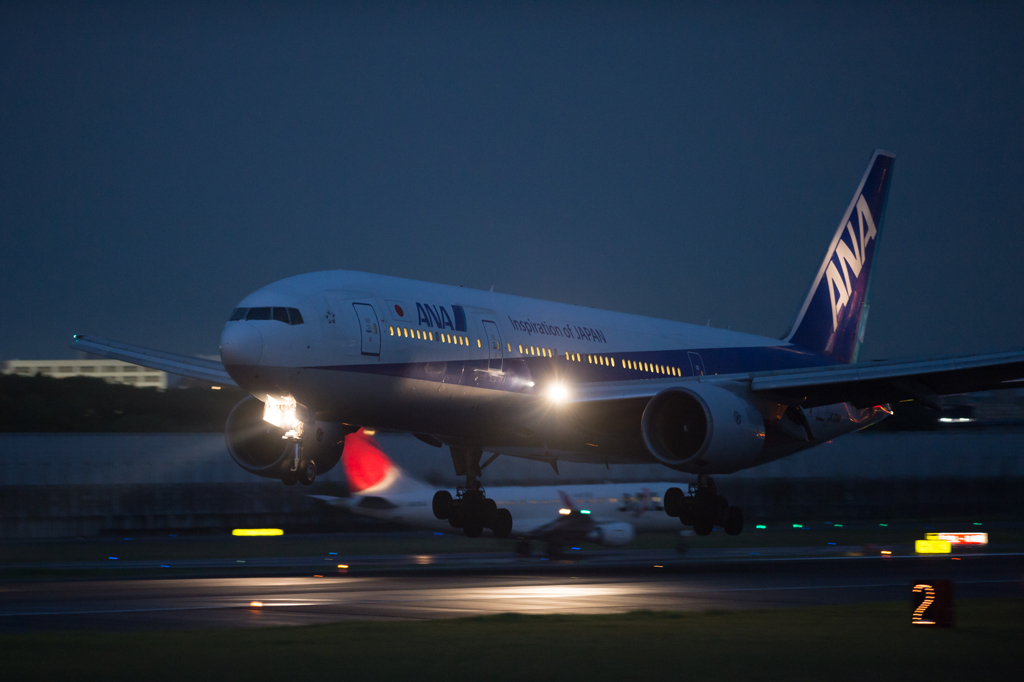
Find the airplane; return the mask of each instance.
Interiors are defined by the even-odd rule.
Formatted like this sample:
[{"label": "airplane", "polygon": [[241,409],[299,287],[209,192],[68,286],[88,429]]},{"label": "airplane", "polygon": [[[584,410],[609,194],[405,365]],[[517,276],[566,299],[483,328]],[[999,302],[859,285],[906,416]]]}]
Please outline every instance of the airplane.
[{"label": "airplane", "polygon": [[467,536],[480,536],[485,526],[501,537],[513,530],[507,516],[497,514],[481,483],[482,453],[557,462],[655,463],[698,476],[693,491],[670,488],[663,497],[664,512],[704,536],[717,525],[734,534],[743,530],[743,511],[718,494],[712,476],[757,466],[869,426],[892,414],[891,404],[910,399],[939,410],[940,396],[999,388],[1024,377],[1024,351],[857,364],[869,311],[870,279],[894,165],[894,154],[876,150],[832,238],[789,332],[781,339],[497,293],[343,270],[308,273],[277,281],[246,296],[229,316],[220,336],[221,363],[76,334],[73,348],[199,379],[240,386],[249,393],[230,413],[224,433],[233,460],[252,474],[308,484],[339,461],[346,436],[362,427],[409,433],[436,447],[448,446],[456,476],[465,477],[465,487],[435,493],[431,509],[438,521],[458,517]]},{"label": "airplane", "polygon": [[[548,556],[559,556],[565,547],[591,542],[608,547],[630,545],[638,532],[679,530],[678,521],[662,513],[662,495],[673,483],[647,482],[562,486],[513,486],[491,487],[487,490],[498,511],[512,525],[511,534],[519,538],[515,546],[517,554],[530,555],[532,540],[544,543]],[[371,432],[362,429],[346,436],[341,462],[351,495],[347,498],[324,495],[310,495],[331,506],[339,507],[358,515],[441,532],[462,528],[461,520],[452,515],[446,520],[436,518],[432,508],[434,489],[410,476],[383,451]]]}]

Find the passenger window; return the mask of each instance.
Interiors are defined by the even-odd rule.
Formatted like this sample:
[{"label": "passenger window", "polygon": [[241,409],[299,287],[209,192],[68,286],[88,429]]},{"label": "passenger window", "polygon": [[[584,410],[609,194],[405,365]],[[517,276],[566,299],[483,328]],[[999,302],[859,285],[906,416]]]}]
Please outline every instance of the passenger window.
[{"label": "passenger window", "polygon": [[273,313],[273,319],[276,321],[280,321],[289,324],[289,317],[287,309],[283,307],[275,307],[272,309]]},{"label": "passenger window", "polygon": [[391,336],[394,336],[394,328],[393,326],[389,326],[389,331]]},{"label": "passenger window", "polygon": [[430,342],[434,340],[433,333],[431,332],[427,332]]},{"label": "passenger window", "polygon": [[230,316],[229,321],[235,321],[244,320],[248,309],[246,308],[236,308]]},{"label": "passenger window", "polygon": [[290,325],[300,325],[304,323],[302,316],[299,310],[295,308],[290,308],[288,309],[290,316]]},{"label": "passenger window", "polygon": [[269,307],[259,307],[257,308],[250,308],[246,316],[246,320],[271,320],[271,313],[272,309]]},{"label": "passenger window", "polygon": [[523,352],[523,348],[522,344],[519,344],[519,350],[520,354],[524,354]]}]

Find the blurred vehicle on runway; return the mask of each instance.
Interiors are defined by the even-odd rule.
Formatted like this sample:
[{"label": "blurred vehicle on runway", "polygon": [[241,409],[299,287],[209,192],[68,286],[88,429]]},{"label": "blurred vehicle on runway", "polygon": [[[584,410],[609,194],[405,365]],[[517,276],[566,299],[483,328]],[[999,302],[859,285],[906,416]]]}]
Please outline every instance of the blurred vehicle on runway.
[{"label": "blurred vehicle on runway", "polygon": [[[646,482],[590,485],[489,487],[486,499],[494,504],[486,512],[494,522],[488,526],[496,537],[517,537],[516,552],[529,555],[532,541],[543,542],[549,555],[558,555],[564,549],[587,541],[610,547],[629,545],[638,531],[680,530],[679,520],[664,514],[663,494],[675,484],[667,482]],[[383,451],[373,436],[362,430],[347,435],[341,460],[351,494],[348,498],[322,495],[310,496],[327,504],[344,508],[359,515],[436,531],[461,529],[469,535],[481,535],[483,528],[466,527],[458,510],[459,490],[436,491],[433,487],[410,476]],[[456,510],[445,519],[436,518],[436,510],[450,507]]]}]

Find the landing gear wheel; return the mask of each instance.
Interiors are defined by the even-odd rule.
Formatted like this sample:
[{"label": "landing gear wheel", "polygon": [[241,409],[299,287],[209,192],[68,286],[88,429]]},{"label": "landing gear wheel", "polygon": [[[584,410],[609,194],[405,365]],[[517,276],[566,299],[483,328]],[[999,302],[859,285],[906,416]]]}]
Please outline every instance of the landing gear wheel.
[{"label": "landing gear wheel", "polygon": [[448,520],[452,528],[459,529],[463,528],[464,520],[463,508],[462,507],[461,500],[453,500],[449,508]]},{"label": "landing gear wheel", "polygon": [[711,517],[714,524],[717,525],[724,526],[727,521],[730,507],[726,498],[721,495],[717,495],[714,500]]},{"label": "landing gear wheel", "polygon": [[297,477],[294,472],[289,471],[282,475],[281,479],[283,483],[287,486],[294,486],[297,482]]},{"label": "landing gear wheel", "polygon": [[314,482],[317,475],[317,468],[314,461],[310,460],[300,467],[298,479],[300,483],[307,486],[312,484]]},{"label": "landing gear wheel", "polygon": [[728,513],[724,528],[727,535],[738,535],[742,532],[744,520],[741,508],[737,506],[729,506]]},{"label": "landing gear wheel", "polygon": [[516,542],[515,549],[515,553],[520,556],[530,556],[532,551],[532,547],[531,542],[527,539],[521,539]]},{"label": "landing gear wheel", "polygon": [[483,517],[485,526],[494,529],[497,521],[498,508],[495,501],[490,498],[483,498]]},{"label": "landing gear wheel", "polygon": [[482,533],[483,529],[481,526],[466,526],[464,529],[464,534],[468,537],[473,538],[480,537]]},{"label": "landing gear wheel", "polygon": [[494,518],[494,522],[491,527],[496,537],[503,538],[508,537],[512,530],[513,522],[511,513],[508,509],[502,508],[495,511]]},{"label": "landing gear wheel", "polygon": [[696,535],[701,536],[705,536],[710,535],[713,529],[713,524],[709,519],[701,518],[696,520],[693,525]]},{"label": "landing gear wheel", "polygon": [[432,510],[435,517],[440,520],[446,520],[449,518],[450,508],[452,501],[452,495],[446,490],[436,491],[432,501]]},{"label": "landing gear wheel", "polygon": [[695,501],[693,497],[684,497],[680,502],[680,503],[678,516],[683,526],[693,526],[695,519]]},{"label": "landing gear wheel", "polygon": [[684,497],[683,491],[677,487],[672,487],[667,490],[663,497],[663,504],[664,510],[669,517],[680,517],[680,510]]}]

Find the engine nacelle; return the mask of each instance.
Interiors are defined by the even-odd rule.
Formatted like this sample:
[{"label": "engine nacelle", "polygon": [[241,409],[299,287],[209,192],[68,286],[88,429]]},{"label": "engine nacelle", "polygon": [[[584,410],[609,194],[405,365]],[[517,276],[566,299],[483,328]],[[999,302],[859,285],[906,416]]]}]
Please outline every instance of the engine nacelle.
[{"label": "engine nacelle", "polygon": [[[264,403],[249,395],[238,403],[227,418],[225,438],[229,453],[235,462],[248,472],[265,477],[280,478],[293,467],[295,441],[283,439],[286,430],[264,421]],[[315,461],[318,475],[328,471],[338,463],[343,452],[345,435],[349,431],[343,424],[317,422],[303,426],[300,458]]]},{"label": "engine nacelle", "polygon": [[666,389],[652,398],[644,410],[641,428],[644,440],[651,453],[664,464],[675,469],[692,473],[730,473],[750,465],[763,448],[765,436],[765,428],[762,416],[755,406],[729,390],[715,385],[700,383],[689,386]]},{"label": "engine nacelle", "polygon": [[635,538],[635,529],[632,524],[623,522],[602,524],[597,526],[587,534],[587,539],[604,546],[615,547],[623,546],[632,543]]}]

